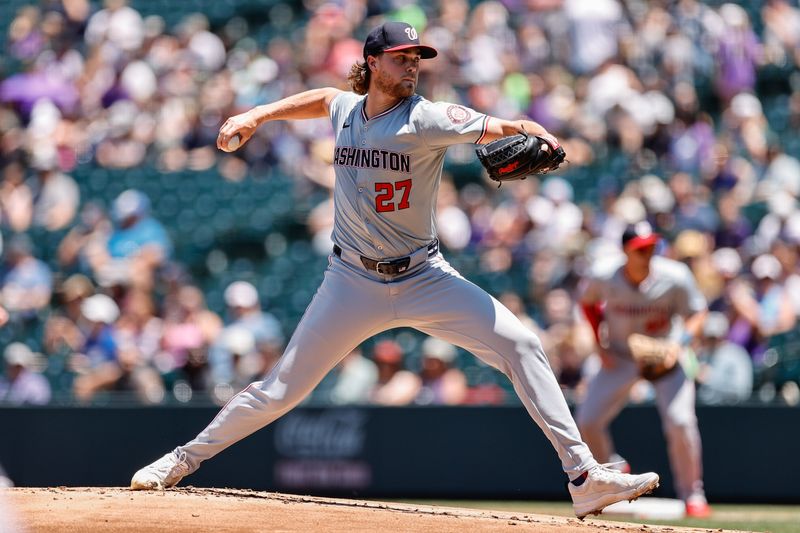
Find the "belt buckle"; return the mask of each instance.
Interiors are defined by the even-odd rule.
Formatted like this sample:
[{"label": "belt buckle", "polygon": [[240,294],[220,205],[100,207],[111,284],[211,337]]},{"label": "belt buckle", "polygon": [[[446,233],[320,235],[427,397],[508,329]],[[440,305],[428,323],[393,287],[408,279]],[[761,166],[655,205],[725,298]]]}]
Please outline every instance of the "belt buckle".
[{"label": "belt buckle", "polygon": [[382,268],[383,266],[387,267],[391,265],[391,261],[378,261],[377,263],[376,261],[375,269],[378,273],[386,275],[391,274],[388,272],[384,272]]},{"label": "belt buckle", "polygon": [[[386,275],[391,275],[395,273],[392,268],[394,265],[393,261],[378,261],[375,266],[376,271],[381,274]],[[385,271],[383,267],[386,267]]]},{"label": "belt buckle", "polygon": [[399,274],[407,270],[410,263],[410,258],[402,258],[397,260],[387,261],[378,261],[375,266],[375,270],[379,273],[385,275],[394,275]]}]

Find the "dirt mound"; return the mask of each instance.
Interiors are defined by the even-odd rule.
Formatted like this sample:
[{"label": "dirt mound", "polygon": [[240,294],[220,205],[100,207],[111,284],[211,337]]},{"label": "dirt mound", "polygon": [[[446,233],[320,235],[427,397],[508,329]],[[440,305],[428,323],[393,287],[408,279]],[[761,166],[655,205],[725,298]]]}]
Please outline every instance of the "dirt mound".
[{"label": "dirt mound", "polygon": [[[244,490],[184,487],[165,491],[133,492],[123,488],[17,488],[0,490],[0,498],[27,532],[153,532],[157,531],[186,532],[210,531],[217,532],[364,532],[438,532],[442,533],[532,531],[549,533],[575,531],[582,533],[605,532],[633,532],[672,533],[704,530],[620,523],[516,513],[472,510],[468,509],[300,496]],[[4,532],[14,526],[4,525],[0,510],[0,531]]]}]

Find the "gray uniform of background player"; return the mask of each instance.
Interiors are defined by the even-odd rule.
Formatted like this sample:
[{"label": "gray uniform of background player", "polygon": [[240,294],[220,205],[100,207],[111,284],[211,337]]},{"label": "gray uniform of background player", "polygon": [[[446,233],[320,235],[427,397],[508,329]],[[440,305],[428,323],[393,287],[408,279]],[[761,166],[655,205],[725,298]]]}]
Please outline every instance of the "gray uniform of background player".
[{"label": "gray uniform of background player", "polygon": [[[459,143],[475,143],[483,137],[489,118],[472,110],[445,103],[431,103],[416,94],[368,120],[364,111],[364,97],[342,92],[331,101],[330,112],[336,138],[335,164],[335,226],[332,239],[344,250],[341,257],[332,254],[323,281],[290,340],[282,358],[264,380],[253,383],[231,400],[195,439],[175,451],[185,453],[190,472],[223,449],[277,419],[298,404],[341,359],[364,340],[391,327],[411,327],[463,347],[509,376],[523,404],[557,451],[565,472],[573,478],[597,464],[580,436],[537,337],[508,310],[480,288],[461,277],[438,253],[429,255],[427,246],[436,236],[434,209],[446,147]],[[410,269],[394,278],[366,270],[358,256],[380,259],[402,257],[411,254]]]},{"label": "gray uniform of background player", "polygon": [[[581,433],[599,461],[608,461],[614,449],[607,427],[627,402],[630,389],[640,377],[627,345],[627,339],[634,332],[656,337],[670,337],[676,339],[682,330],[679,317],[686,318],[707,308],[705,299],[698,289],[690,269],[682,263],[656,255],[650,262],[650,275],[636,288],[623,275],[622,265],[612,263],[600,268],[583,284],[581,301],[586,303],[605,302],[604,316],[609,354],[614,356],[614,365],[610,368],[603,367],[589,384],[586,396],[576,414]],[[702,493],[701,444],[695,411],[695,389],[693,381],[688,378],[680,366],[677,370],[654,382],[657,404],[668,446],[668,451],[678,496],[684,500],[694,493]]]}]

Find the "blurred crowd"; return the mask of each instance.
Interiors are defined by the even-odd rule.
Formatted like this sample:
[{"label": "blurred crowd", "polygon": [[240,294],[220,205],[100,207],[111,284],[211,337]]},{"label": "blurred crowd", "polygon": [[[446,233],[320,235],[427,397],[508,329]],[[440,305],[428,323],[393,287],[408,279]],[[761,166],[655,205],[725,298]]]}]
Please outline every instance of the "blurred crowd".
[{"label": "blurred crowd", "polygon": [[[225,309],[210,310],[203,291],[175,251],[174,232],[157,218],[147,194],[132,188],[113,198],[86,197],[73,175],[76,168],[144,168],[151,172],[215,169],[221,180],[238,181],[263,168],[277,168],[294,179],[294,195],[323,199],[306,214],[307,238],[321,256],[331,252],[332,134],[327,120],[269,124],[236,154],[221,154],[214,147],[219,124],[228,116],[311,87],[343,85],[351,64],[360,58],[364,34],[386,16],[413,23],[441,55],[422,64],[419,92],[431,100],[453,101],[505,119],[528,115],[561,139],[570,160],[565,171],[546,179],[530,179],[497,190],[475,172],[471,146],[451,148],[438,200],[437,222],[446,255],[466,275],[487,287],[540,336],[566,395],[577,398],[597,365],[592,334],[574,303],[577,285],[592,264],[619,253],[619,238],[626,225],[647,219],[664,237],[659,252],[689,264],[713,312],[694,348],[700,399],[710,403],[733,403],[749,399],[755,389],[762,400],[800,401],[797,381],[771,379],[768,372],[784,354],[772,348],[771,338],[794,330],[800,309],[800,133],[800,11],[795,0],[768,0],[738,4],[689,0],[515,0],[495,1],[439,0],[422,6],[398,0],[273,2],[257,20],[235,15],[223,21],[190,12],[174,25],[145,9],[147,2],[51,0],[20,6],[8,24],[0,75],[0,221],[3,241],[0,279],[5,369],[0,379],[0,403],[95,402],[109,391],[126,392],[143,403],[186,401],[201,393],[220,403],[273,365],[290,333],[269,311],[282,305],[244,279],[224,287]],[[424,404],[501,404],[514,398],[509,386],[469,355],[445,343],[404,333],[383,336],[348,355],[312,396],[331,403]],[[59,235],[55,262],[37,257],[37,235]],[[649,399],[647,383],[634,389],[633,400]]]}]

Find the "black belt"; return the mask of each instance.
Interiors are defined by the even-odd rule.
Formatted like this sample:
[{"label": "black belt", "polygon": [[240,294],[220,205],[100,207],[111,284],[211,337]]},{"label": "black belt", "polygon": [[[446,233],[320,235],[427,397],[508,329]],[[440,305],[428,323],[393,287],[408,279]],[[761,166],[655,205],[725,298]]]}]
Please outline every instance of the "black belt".
[{"label": "black belt", "polygon": [[[372,259],[361,255],[360,259],[364,267],[368,270],[377,272],[384,275],[395,275],[400,274],[408,270],[411,260],[410,256],[394,259],[389,261]],[[437,238],[428,245],[428,257],[435,255],[439,249],[439,242]],[[338,245],[334,244],[333,249],[334,254],[341,258],[342,250]]]}]

